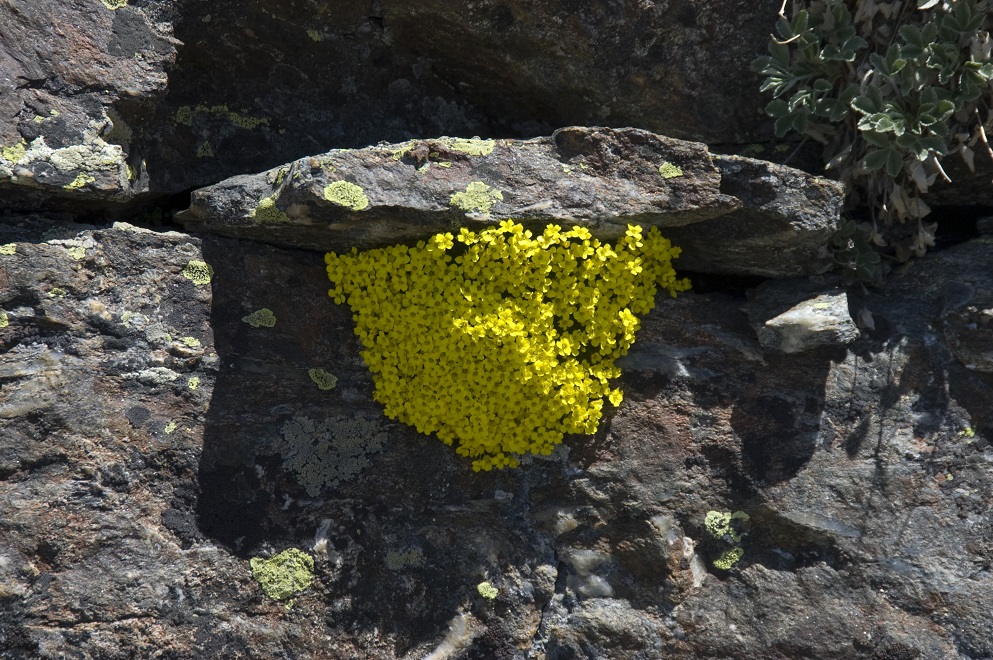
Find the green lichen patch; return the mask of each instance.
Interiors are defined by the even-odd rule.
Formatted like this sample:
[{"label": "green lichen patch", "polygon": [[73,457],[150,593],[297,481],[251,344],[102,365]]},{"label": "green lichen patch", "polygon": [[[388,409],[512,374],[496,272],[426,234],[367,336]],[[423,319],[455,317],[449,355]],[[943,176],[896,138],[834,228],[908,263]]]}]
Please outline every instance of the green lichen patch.
[{"label": "green lichen patch", "polygon": [[742,511],[731,512],[709,511],[706,515],[704,523],[705,531],[718,543],[727,546],[716,559],[712,562],[714,567],[723,570],[729,570],[744,556],[744,551],[740,545],[743,536],[739,525],[749,522],[750,516]]},{"label": "green lichen patch", "polygon": [[450,205],[467,212],[489,213],[494,203],[503,200],[503,192],[493,189],[484,182],[476,181],[468,184],[465,191],[453,193],[450,197]]},{"label": "green lichen patch", "polygon": [[723,552],[717,559],[713,561],[713,565],[717,568],[723,570],[729,570],[742,558],[744,551],[741,547],[736,546]]},{"label": "green lichen patch", "polygon": [[480,596],[488,600],[494,600],[498,595],[500,591],[489,582],[485,581],[477,584],[477,590]]},{"label": "green lichen patch", "polygon": [[210,283],[214,273],[213,269],[210,265],[203,261],[197,260],[191,260],[182,271],[182,275],[191,281],[195,286],[202,286]]},{"label": "green lichen patch", "polygon": [[198,147],[196,154],[197,158],[211,158],[215,156],[215,154],[209,142],[204,140]]},{"label": "green lichen patch", "polygon": [[308,372],[310,379],[317,385],[319,389],[327,391],[333,389],[336,385],[338,380],[337,377],[323,369],[310,369]]},{"label": "green lichen patch", "polygon": [[179,337],[178,341],[188,347],[196,349],[203,347],[201,341],[194,337],[189,336]]},{"label": "green lichen patch", "polygon": [[9,318],[7,312],[0,312],[0,328],[5,328],[9,326]]},{"label": "green lichen patch", "polygon": [[179,426],[173,421],[169,421],[164,427],[163,431],[167,434],[172,434]]},{"label": "green lichen patch", "polygon": [[402,550],[391,550],[385,555],[384,563],[389,570],[394,571],[401,571],[408,568],[420,566],[424,564],[424,556],[420,548],[413,547]]},{"label": "green lichen patch", "polygon": [[267,560],[256,556],[250,560],[250,565],[253,576],[267,596],[278,601],[285,601],[310,587],[314,578],[314,561],[310,555],[296,548],[289,548]]},{"label": "green lichen patch", "polygon": [[107,8],[111,10],[117,10],[122,8],[128,5],[129,0],[101,0],[101,3]]},{"label": "green lichen patch", "polygon": [[323,41],[323,37],[317,30],[313,29],[308,29],[307,32],[308,37],[315,42],[319,42]]},{"label": "green lichen patch", "polygon": [[188,379],[187,384],[188,389],[192,391],[196,390],[200,384],[200,378],[195,376]]},{"label": "green lichen patch", "polygon": [[368,198],[361,187],[353,183],[345,181],[335,181],[323,189],[323,195],[325,199],[331,202],[355,211],[363,210],[369,206],[369,202]]},{"label": "green lichen patch", "polygon": [[447,143],[451,149],[473,156],[486,156],[492,153],[496,144],[494,140],[484,140],[475,138],[471,139],[456,138]]},{"label": "green lichen patch", "polygon": [[176,110],[174,117],[175,122],[187,126],[191,126],[194,113],[192,106],[182,106]]},{"label": "green lichen patch", "polygon": [[659,173],[663,178],[668,179],[683,176],[683,172],[681,168],[674,164],[667,161],[664,161],[658,168]]},{"label": "green lichen patch", "polygon": [[22,139],[20,143],[9,147],[4,147],[0,148],[0,156],[5,160],[16,163],[26,156],[27,150],[27,143]]},{"label": "green lichen patch", "polygon": [[274,327],[276,323],[276,318],[272,310],[266,308],[262,308],[240,319],[254,328],[263,327]]},{"label": "green lichen patch", "polygon": [[294,417],[284,424],[279,449],[284,458],[283,467],[296,475],[297,480],[311,497],[317,497],[324,489],[337,487],[342,483],[351,480],[369,466],[371,455],[382,451],[385,446],[387,435],[379,420],[357,415],[332,417],[322,421],[316,421],[304,416]]},{"label": "green lichen patch", "polygon": [[53,287],[48,293],[49,298],[60,298],[64,297],[68,294],[65,289],[58,287]]},{"label": "green lichen patch", "polygon": [[64,189],[69,190],[77,190],[82,188],[89,184],[95,183],[95,179],[92,175],[82,172],[75,177],[73,181],[63,186]]},{"label": "green lichen patch", "polygon": [[73,246],[66,249],[69,255],[69,256],[76,260],[80,260],[84,258],[86,254],[85,248],[81,246]]},{"label": "green lichen patch", "polygon": [[287,222],[290,220],[289,216],[276,206],[276,195],[275,194],[261,200],[257,206],[252,210],[249,216],[263,222]]},{"label": "green lichen patch", "polygon": [[6,244],[0,245],[0,255],[6,255],[8,256],[16,254],[16,243],[10,243]]}]

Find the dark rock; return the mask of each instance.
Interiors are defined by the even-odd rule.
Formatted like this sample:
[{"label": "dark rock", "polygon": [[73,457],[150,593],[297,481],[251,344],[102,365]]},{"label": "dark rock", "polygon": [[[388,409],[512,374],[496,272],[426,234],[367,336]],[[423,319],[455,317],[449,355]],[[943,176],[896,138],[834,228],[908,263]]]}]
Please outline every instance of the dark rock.
[{"label": "dark rock", "polygon": [[[977,292],[993,290],[988,245],[978,240],[925,257],[877,292],[850,294],[853,307],[870,309],[876,326],[846,347],[790,354],[762,351],[737,298],[713,292],[660,300],[623,365],[624,402],[593,437],[569,438],[562,449],[515,470],[478,474],[441,442],[384,419],[388,447],[369,455],[357,473],[311,494],[286,462],[286,421],[378,416],[348,310],[330,303],[320,255],[221,238],[140,231],[125,225],[44,240],[26,218],[0,228],[0,245],[16,242],[14,253],[0,255],[0,306],[9,320],[0,333],[0,628],[11,657],[68,654],[197,657],[209,652],[256,657],[423,657],[434,651],[464,657],[914,657],[985,657],[993,654],[990,498],[991,374],[960,364],[944,338],[946,320],[980,302]],[[315,582],[286,608],[264,596],[249,567],[249,557],[270,556],[293,546],[315,557]],[[704,522],[709,511],[748,513],[739,544],[744,554],[729,571],[713,567],[721,546],[709,539]],[[183,274],[191,260],[211,264],[212,282],[198,285]],[[306,376],[316,365],[337,375],[337,387],[324,392]],[[263,306],[272,310],[276,325],[253,327],[241,319]],[[135,375],[155,368],[176,374],[172,379],[144,380]],[[486,580],[499,590],[495,600],[483,599],[476,586]]]},{"label": "dark rock", "polygon": [[[191,208],[176,217],[188,229],[312,249],[339,250],[423,239],[433,233],[513,218],[538,227],[550,222],[586,225],[602,238],[616,238],[628,222],[663,226],[683,252],[678,267],[696,271],[781,277],[818,272],[831,264],[825,246],[836,229],[843,195],[838,184],[791,169],[741,157],[719,156],[717,171],[705,146],[667,138],[637,129],[573,128],[557,130],[551,137],[524,141],[435,139],[356,150],[340,150],[298,161],[255,176],[238,176],[194,193]],[[355,191],[356,200],[331,201],[335,185]]]}]

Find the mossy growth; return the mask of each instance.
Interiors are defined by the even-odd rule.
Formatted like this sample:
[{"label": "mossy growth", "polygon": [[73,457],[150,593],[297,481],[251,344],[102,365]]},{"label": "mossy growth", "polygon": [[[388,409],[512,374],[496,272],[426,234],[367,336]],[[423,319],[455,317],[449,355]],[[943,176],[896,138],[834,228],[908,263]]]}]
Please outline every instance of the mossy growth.
[{"label": "mossy growth", "polygon": [[314,561],[310,555],[296,548],[289,548],[267,560],[259,557],[251,558],[250,565],[253,576],[267,596],[278,601],[286,601],[310,587],[314,578]]},{"label": "mossy growth", "polygon": [[262,327],[274,327],[276,323],[276,318],[272,310],[265,308],[261,308],[242,318],[241,320],[246,323],[255,328]]},{"label": "mossy growth", "polygon": [[438,234],[414,247],[402,246],[325,257],[334,301],[350,305],[362,347],[361,355],[374,375],[376,400],[383,404],[386,414],[456,447],[457,453],[471,459],[474,471],[518,465],[522,454],[548,455],[567,433],[594,434],[607,398],[616,407],[623,395],[608,382],[621,374],[613,361],[627,353],[641,324],[637,317],[652,309],[658,286],[674,295],[689,288],[689,281],[677,278],[670,261],[680,253],[653,227],[646,235],[640,226],[631,226],[615,246],[602,243],[581,226],[566,230],[551,224],[538,236],[510,220],[478,233],[463,228],[456,239],[451,233]]},{"label": "mossy growth", "polygon": [[316,368],[308,370],[308,374],[311,380],[317,385],[319,389],[327,391],[333,389],[336,385],[338,380],[337,377],[323,369]]},{"label": "mossy growth", "polygon": [[659,174],[666,179],[683,176],[683,172],[681,168],[665,160],[658,168]]},{"label": "mossy growth", "polygon": [[249,217],[254,218],[262,222],[286,222],[290,221],[290,217],[276,205],[276,194],[263,198],[254,209],[250,212]]},{"label": "mossy growth", "polygon": [[477,181],[468,184],[465,191],[453,193],[450,197],[450,205],[467,212],[489,213],[494,203],[503,200],[503,195],[501,191],[492,188],[483,182]]},{"label": "mossy growth", "polygon": [[190,260],[181,272],[184,277],[188,279],[196,286],[204,286],[211,282],[214,272],[212,267],[204,261],[196,260]]},{"label": "mossy growth", "polygon": [[355,211],[363,210],[369,206],[369,202],[368,198],[361,187],[353,183],[345,181],[336,181],[323,188],[323,195],[325,199],[331,202]]}]

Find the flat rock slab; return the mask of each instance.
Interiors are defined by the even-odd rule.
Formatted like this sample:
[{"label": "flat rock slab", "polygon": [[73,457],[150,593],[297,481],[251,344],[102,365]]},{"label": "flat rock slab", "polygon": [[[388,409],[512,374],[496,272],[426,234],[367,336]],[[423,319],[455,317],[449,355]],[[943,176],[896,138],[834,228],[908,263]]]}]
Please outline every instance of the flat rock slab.
[{"label": "flat rock slab", "polygon": [[240,176],[194,192],[190,209],[176,216],[187,229],[316,250],[362,248],[422,239],[432,234],[515,219],[538,228],[550,223],[585,225],[602,238],[616,238],[629,223],[680,229],[676,243],[685,250],[680,267],[712,272],[782,276],[813,273],[831,264],[823,247],[835,231],[841,207],[842,188],[835,183],[780,166],[740,157],[718,157],[716,165],[705,145],[667,138],[640,129],[571,128],[558,130],[552,136],[523,141],[439,138],[353,150],[335,150],[256,175]]}]

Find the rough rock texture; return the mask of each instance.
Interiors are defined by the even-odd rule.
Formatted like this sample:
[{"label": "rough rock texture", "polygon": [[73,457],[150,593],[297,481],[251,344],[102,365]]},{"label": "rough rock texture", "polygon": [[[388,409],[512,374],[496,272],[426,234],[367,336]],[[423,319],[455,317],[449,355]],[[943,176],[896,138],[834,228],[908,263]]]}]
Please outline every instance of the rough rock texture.
[{"label": "rough rock texture", "polygon": [[[314,249],[375,246],[419,239],[465,225],[496,223],[509,217],[541,228],[548,222],[586,225],[602,237],[615,238],[630,222],[672,228],[665,233],[684,250],[679,266],[693,271],[783,277],[818,273],[832,265],[825,246],[837,228],[844,191],[839,184],[792,169],[742,157],[722,156],[712,159],[705,145],[666,138],[643,130],[574,127],[558,130],[552,136],[524,141],[433,139],[355,150],[339,150],[297,161],[261,174],[236,177],[194,192],[190,209],[176,218],[188,229]],[[361,187],[357,199],[336,199],[333,186]]]},{"label": "rough rock texture", "polygon": [[769,280],[750,292],[748,309],[749,321],[762,347],[789,353],[794,353],[824,346],[845,346],[861,335],[850,313],[847,293],[837,287],[818,286],[803,280]]},{"label": "rough rock texture", "polygon": [[[762,50],[777,9],[773,0],[747,4],[732,0],[590,3],[483,0],[468,5],[430,0],[407,2],[278,2],[274,0],[111,0],[68,3],[57,0],[9,0],[0,11],[0,148],[27,148],[28,157],[0,159],[0,192],[21,207],[86,208],[79,200],[127,200],[133,195],[174,193],[332,149],[436,135],[529,137],[574,124],[637,126],[682,138],[715,142],[767,136],[756,79],[747,64]],[[81,157],[68,162],[48,150],[70,149]]]},{"label": "rough rock texture", "polygon": [[[570,438],[557,453],[516,470],[477,474],[446,445],[379,416],[348,310],[330,303],[320,255],[224,238],[141,231],[127,226],[87,231],[10,217],[0,234],[0,308],[8,321],[0,330],[0,651],[3,658],[60,657],[332,657],[573,658],[717,657],[980,658],[993,654],[989,617],[993,604],[993,470],[992,374],[970,367],[943,337],[967,337],[959,318],[993,289],[993,252],[980,240],[938,252],[912,265],[879,292],[850,294],[853,309],[868,309],[875,325],[847,348],[826,347],[791,355],[762,348],[748,322],[746,299],[716,292],[660,299],[624,363],[625,400],[593,437]],[[358,417],[389,435],[384,448],[373,448],[353,475],[310,496],[298,473],[285,467],[289,427],[309,429],[302,417],[324,425]],[[315,558],[315,581],[287,607],[265,596],[252,577],[249,558],[300,547]],[[730,541],[706,533],[707,511],[748,513],[740,534],[741,559],[728,571],[712,565]],[[307,372],[322,367],[339,379],[333,390],[321,390]],[[251,325],[243,318],[269,308],[276,323]],[[499,590],[490,601],[476,587],[485,580]]]}]

